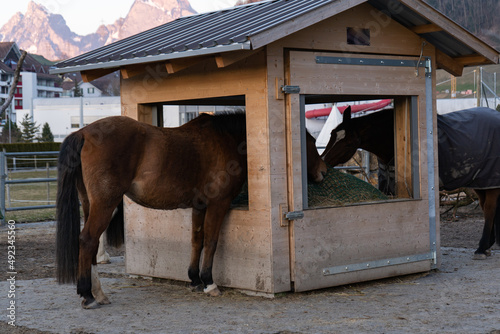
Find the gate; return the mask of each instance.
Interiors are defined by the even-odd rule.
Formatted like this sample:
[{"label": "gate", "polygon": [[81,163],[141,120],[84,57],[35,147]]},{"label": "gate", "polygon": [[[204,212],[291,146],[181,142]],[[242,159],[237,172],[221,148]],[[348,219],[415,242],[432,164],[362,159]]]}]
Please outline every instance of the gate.
[{"label": "gate", "polygon": [[[288,142],[289,211],[303,211],[303,218],[291,221],[289,225],[292,279],[295,292],[430,270],[437,262],[436,213],[434,149],[434,132],[431,67],[431,58],[340,54],[299,51],[289,51],[288,83],[301,93],[287,94]],[[306,192],[302,186],[305,182],[305,167],[297,156],[305,156],[300,138],[306,133],[303,119],[306,102],[329,99],[346,101],[391,98],[395,101],[395,157],[398,199],[381,202],[328,208],[306,208]]]},{"label": "gate", "polygon": [[47,182],[53,182],[57,181],[57,178],[37,178],[13,180],[7,180],[7,161],[8,157],[45,156],[56,156],[60,153],[57,151],[35,152],[11,152],[7,153],[2,151],[0,153],[0,205],[1,215],[0,219],[2,226],[5,221],[5,213],[11,211],[29,210],[40,209],[55,208],[55,204],[14,207],[6,208],[6,186],[10,184],[23,184]]}]

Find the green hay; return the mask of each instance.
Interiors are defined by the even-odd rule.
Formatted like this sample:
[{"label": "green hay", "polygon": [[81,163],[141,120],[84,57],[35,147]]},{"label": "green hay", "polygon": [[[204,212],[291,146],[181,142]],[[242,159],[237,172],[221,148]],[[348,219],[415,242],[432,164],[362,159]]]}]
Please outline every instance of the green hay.
[{"label": "green hay", "polygon": [[367,182],[363,181],[356,177],[333,168],[329,166],[327,174],[322,182],[318,183],[308,183],[308,201],[309,207],[315,207],[338,206],[354,203],[388,200],[387,196]]},{"label": "green hay", "polygon": [[[370,184],[357,178],[357,177],[345,173],[329,166],[327,174],[322,182],[318,183],[308,182],[308,207],[318,207],[341,206],[354,203],[388,200],[388,197]],[[232,207],[248,207],[248,186],[246,182],[241,192],[232,202]]]}]

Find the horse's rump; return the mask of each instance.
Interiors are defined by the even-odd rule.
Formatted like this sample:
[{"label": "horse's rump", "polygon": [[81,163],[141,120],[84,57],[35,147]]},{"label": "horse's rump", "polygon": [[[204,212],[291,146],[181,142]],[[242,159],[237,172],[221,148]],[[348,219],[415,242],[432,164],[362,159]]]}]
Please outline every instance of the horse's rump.
[{"label": "horse's rump", "polygon": [[488,189],[500,187],[500,130],[500,113],[489,108],[479,107],[454,112],[438,116],[439,174],[444,190],[451,190],[463,187],[478,189]]}]

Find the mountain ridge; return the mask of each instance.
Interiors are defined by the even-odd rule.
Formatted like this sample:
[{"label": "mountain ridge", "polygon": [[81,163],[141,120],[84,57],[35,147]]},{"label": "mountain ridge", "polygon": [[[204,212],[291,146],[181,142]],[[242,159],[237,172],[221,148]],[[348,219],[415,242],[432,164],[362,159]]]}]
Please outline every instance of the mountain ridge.
[{"label": "mountain ridge", "polygon": [[15,41],[21,49],[28,51],[29,53],[42,55],[46,58],[53,61],[61,60],[73,57],[124,38],[176,19],[182,16],[197,14],[191,6],[188,0],[135,0],[125,18],[119,18],[112,24],[99,26],[94,34],[79,35],[71,31],[63,17],[59,14],[50,13],[44,6],[31,1],[25,14],[18,12],[12,16],[10,20],[0,28],[0,42]]}]

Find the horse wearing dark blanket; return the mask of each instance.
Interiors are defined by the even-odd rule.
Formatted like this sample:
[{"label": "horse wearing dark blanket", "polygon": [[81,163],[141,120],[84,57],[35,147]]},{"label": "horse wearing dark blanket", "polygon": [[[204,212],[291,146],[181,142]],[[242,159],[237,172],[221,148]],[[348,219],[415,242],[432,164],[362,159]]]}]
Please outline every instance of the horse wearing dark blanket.
[{"label": "horse wearing dark blanket", "polygon": [[[496,241],[500,245],[500,112],[487,108],[472,108],[443,115],[437,115],[438,127],[438,148],[440,188],[447,190],[451,190],[462,187],[474,189],[478,196],[485,220],[482,236],[474,256],[475,259],[484,259],[491,254],[490,249]],[[331,132],[331,138],[322,156],[326,162],[334,166],[348,161],[359,147],[377,155],[385,164],[394,164],[394,110],[385,110],[366,116],[352,119],[349,107],[344,113],[343,122]],[[388,184],[395,183],[393,178]]]}]

